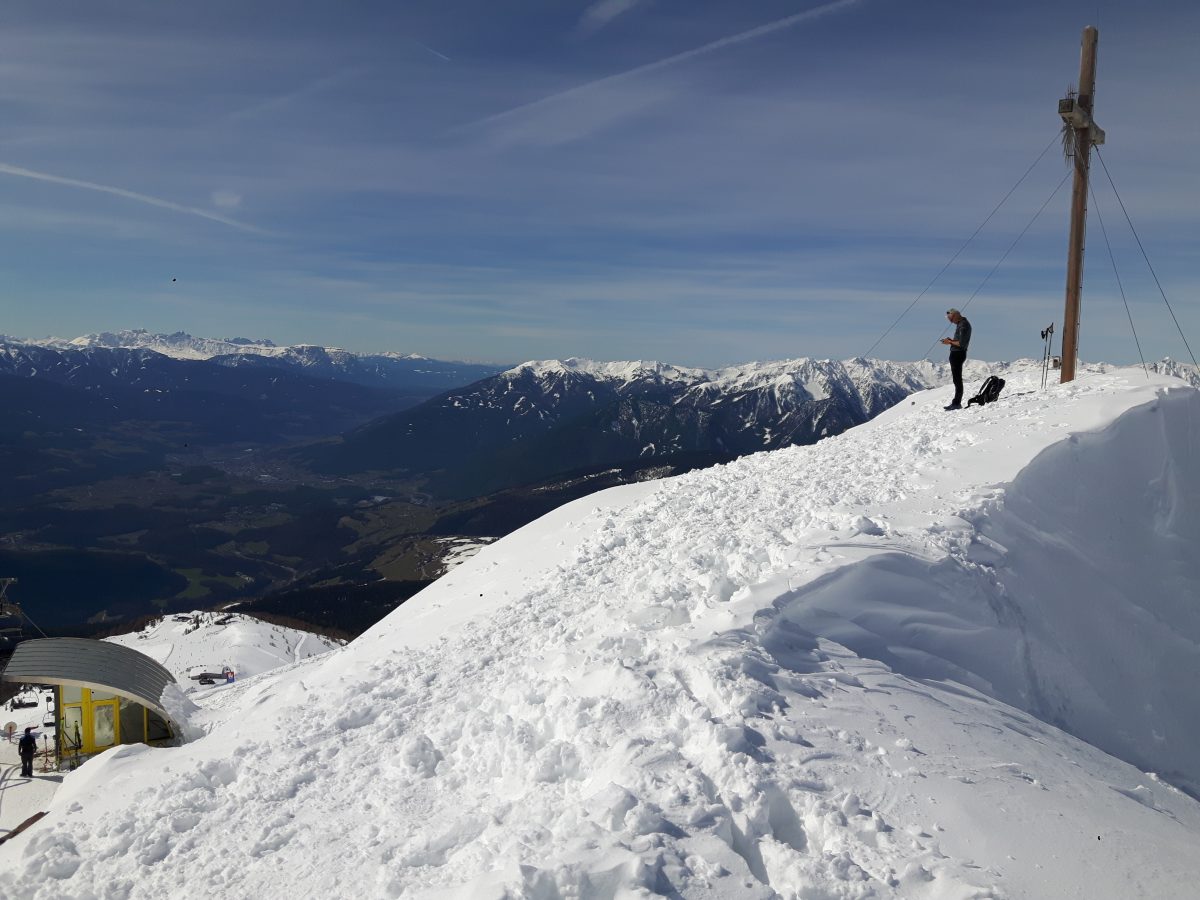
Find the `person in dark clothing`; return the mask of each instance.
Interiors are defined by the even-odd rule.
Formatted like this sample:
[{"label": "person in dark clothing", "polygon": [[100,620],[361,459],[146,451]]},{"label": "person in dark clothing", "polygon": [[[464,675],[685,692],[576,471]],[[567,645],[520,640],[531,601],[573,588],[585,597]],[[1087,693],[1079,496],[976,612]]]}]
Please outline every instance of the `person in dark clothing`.
[{"label": "person in dark clothing", "polygon": [[948,320],[955,325],[955,332],[952,338],[941,338],[941,343],[950,346],[949,358],[955,391],[954,400],[944,408],[950,410],[962,409],[961,404],[963,392],[962,372],[971,335],[971,325],[958,309],[952,308],[946,312]]},{"label": "person in dark clothing", "polygon": [[22,765],[21,777],[33,778],[33,763],[37,748],[36,740],[32,733],[33,727],[26,727],[25,732],[18,742],[18,752]]}]

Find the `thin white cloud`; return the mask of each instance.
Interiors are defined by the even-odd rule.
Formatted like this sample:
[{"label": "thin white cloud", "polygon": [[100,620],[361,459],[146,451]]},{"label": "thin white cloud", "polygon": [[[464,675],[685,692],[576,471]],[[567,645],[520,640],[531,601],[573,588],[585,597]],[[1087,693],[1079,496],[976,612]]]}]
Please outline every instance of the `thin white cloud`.
[{"label": "thin white cloud", "polygon": [[794,27],[859,5],[864,0],[835,0],[815,8],[770,22],[677,54],[621,72],[595,80],[483,118],[463,127],[487,126],[591,90],[672,66],[727,47],[753,40],[771,33]]},{"label": "thin white cloud", "polygon": [[332,74],[318,78],[293,91],[267,99],[230,113],[226,121],[233,122],[256,118],[264,114],[289,106],[297,101],[335,87],[347,81],[353,80],[367,71],[368,67],[363,64],[346,68]]},{"label": "thin white cloud", "polygon": [[235,209],[240,206],[242,199],[241,194],[231,190],[223,189],[213,191],[211,198],[214,206],[223,209]]},{"label": "thin white cloud", "polygon": [[584,32],[590,33],[600,30],[618,17],[643,2],[643,0],[599,0],[587,8],[580,18],[579,29]]},{"label": "thin white cloud", "polygon": [[120,197],[163,209],[197,216],[248,232],[264,234],[262,229],[201,208],[193,207],[117,187],[40,172],[0,162],[0,174],[4,174],[48,183],[88,190]]}]

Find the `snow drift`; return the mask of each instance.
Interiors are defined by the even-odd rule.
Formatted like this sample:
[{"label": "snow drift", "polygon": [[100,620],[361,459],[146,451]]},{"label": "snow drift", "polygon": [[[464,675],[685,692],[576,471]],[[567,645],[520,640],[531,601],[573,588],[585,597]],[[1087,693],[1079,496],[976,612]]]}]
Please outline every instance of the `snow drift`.
[{"label": "snow drift", "polygon": [[776,599],[777,623],[797,625],[916,678],[952,679],[1020,708],[1146,770],[1161,774],[1200,797],[1200,695],[1192,682],[1200,670],[1200,563],[1195,554],[1200,542],[1200,393],[1181,390],[1126,412],[1099,433],[1073,435],[1039,453],[1001,493],[958,515],[964,524],[948,528],[932,546],[949,550],[945,556],[883,551]]},{"label": "snow drift", "polygon": [[480,552],[342,651],[231,687],[207,713],[208,736],[182,748],[107,753],[68,778],[48,817],[0,850],[0,894],[31,897],[304,896],[610,898],[658,895],[719,898],[1194,897],[1193,853],[1200,834],[1200,784],[1200,722],[1193,690],[1200,668],[1197,580],[1197,392],[1172,379],[1094,370],[1073,384],[1038,393],[1035,376],[1014,376],[998,404],[945,415],[942,396],[922,394],[842,436],[662,482],[623,487],[570,504]]}]

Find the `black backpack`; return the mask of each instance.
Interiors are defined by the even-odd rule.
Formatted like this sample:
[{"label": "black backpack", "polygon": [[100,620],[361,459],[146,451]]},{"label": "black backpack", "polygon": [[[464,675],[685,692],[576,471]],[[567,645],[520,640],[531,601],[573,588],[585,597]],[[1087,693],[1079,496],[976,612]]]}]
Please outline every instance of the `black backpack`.
[{"label": "black backpack", "polygon": [[1004,379],[998,377],[993,375],[988,377],[983,383],[977,395],[973,397],[968,401],[968,405],[977,404],[981,405],[992,402],[998,399],[1000,394],[1006,383]]}]

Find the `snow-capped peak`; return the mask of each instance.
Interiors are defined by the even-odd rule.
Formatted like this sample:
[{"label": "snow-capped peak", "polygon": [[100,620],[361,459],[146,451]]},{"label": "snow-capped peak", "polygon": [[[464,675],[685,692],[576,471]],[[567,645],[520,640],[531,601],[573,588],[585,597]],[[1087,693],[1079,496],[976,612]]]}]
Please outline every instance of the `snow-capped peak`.
[{"label": "snow-capped peak", "polygon": [[132,329],[123,331],[91,333],[67,340],[56,338],[26,341],[30,343],[57,349],[84,349],[96,347],[110,349],[139,349],[148,350],[179,359],[208,359],[216,356],[241,353],[273,356],[284,350],[268,340],[257,340],[245,338],[221,339],[199,338],[181,331],[170,334],[153,333],[143,329]]},{"label": "snow-capped peak", "polygon": [[[712,369],[678,366],[652,361],[599,361],[573,358],[529,361],[502,373],[501,377],[510,380],[526,377],[551,381],[571,374],[623,386],[637,384],[667,385],[685,389],[731,395],[769,389],[779,396],[787,395],[799,401],[823,400],[835,395],[866,396],[883,385],[895,385],[907,393],[946,383],[949,377],[947,363],[915,362],[897,362],[859,358],[842,361],[802,357],[793,359],[755,362]],[[971,360],[967,364],[967,376],[978,380],[992,373],[1023,371],[1042,366],[1039,360],[1020,360],[1010,363],[993,363]]]},{"label": "snow-capped peak", "polygon": [[412,353],[403,353],[392,351],[386,351],[378,355],[386,358],[407,361],[430,361],[431,358],[420,354]]},{"label": "snow-capped peak", "polygon": [[653,361],[617,361],[607,362],[571,357],[564,359],[540,360],[525,362],[503,373],[503,377],[513,378],[528,374],[536,378],[561,376],[567,374],[583,375],[602,380],[624,382],[652,380],[662,382],[670,381],[690,384],[705,377],[705,370],[681,367]]},{"label": "snow-capped peak", "polygon": [[[239,337],[219,339],[196,337],[182,331],[169,334],[154,333],[144,329],[127,330],[86,334],[72,339],[50,338],[30,340],[7,339],[14,343],[27,343],[57,349],[118,348],[150,350],[177,359],[210,359],[214,357],[240,354],[270,357],[288,356],[298,358],[346,358],[362,356],[344,349],[311,344],[279,345],[270,340]],[[426,358],[415,354],[392,353],[377,354],[394,360],[421,360]]]}]

